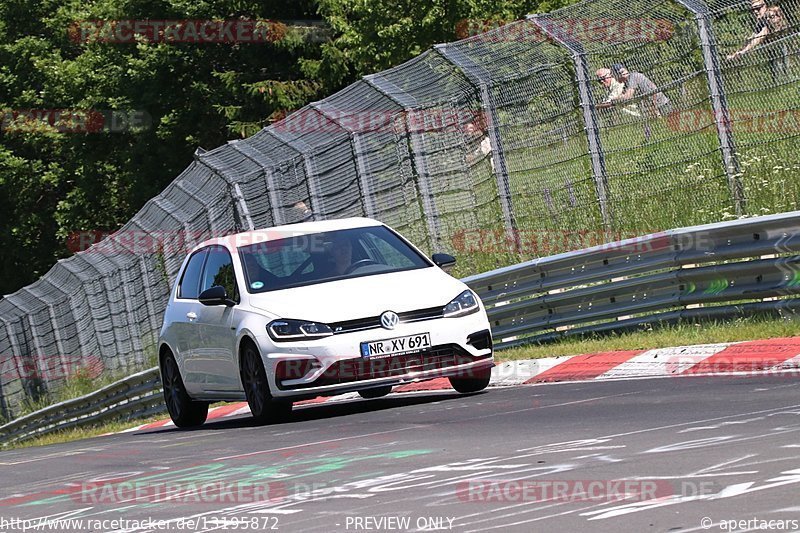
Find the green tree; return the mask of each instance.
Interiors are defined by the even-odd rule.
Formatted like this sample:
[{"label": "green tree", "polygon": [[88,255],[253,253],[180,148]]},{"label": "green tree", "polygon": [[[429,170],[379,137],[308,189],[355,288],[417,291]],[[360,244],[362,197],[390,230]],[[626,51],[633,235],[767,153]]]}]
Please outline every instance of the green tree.
[{"label": "green tree", "polygon": [[[321,58],[320,44],[291,22],[297,20],[321,21],[313,0],[289,0],[264,3],[253,1],[103,0],[87,3],[70,0],[46,0],[38,3],[0,0],[0,104],[4,110],[0,132],[0,202],[4,215],[0,221],[0,243],[5,251],[0,262],[0,292],[8,293],[38,278],[59,258],[69,254],[68,236],[74,232],[117,229],[150,198],[159,192],[189,163],[196,147],[214,148],[232,137],[246,136],[286,113],[324,95],[322,82],[307,76],[304,60]],[[81,21],[144,19],[268,19],[282,22],[274,26],[280,37],[272,42],[235,44],[139,42],[119,43],[74,39]],[[57,124],[52,113],[46,120],[29,121],[21,117],[25,110],[84,110],[93,118],[100,112],[116,111],[120,117],[136,113],[150,122],[124,131],[96,131],[87,133]]]},{"label": "green tree", "polygon": [[[515,20],[530,12],[548,10],[564,1],[510,0],[274,0],[268,3],[249,0],[59,0],[0,0],[0,195],[0,245],[4,251],[0,260],[0,293],[8,293],[40,277],[58,258],[70,255],[69,235],[94,230],[114,231],[188,166],[197,147],[214,148],[232,137],[245,137],[307,103],[324,97],[365,75],[402,63],[436,43],[451,41],[499,21]],[[133,19],[267,19],[279,22],[272,27],[277,38],[265,43],[214,44],[152,42],[145,38],[130,43],[112,43],[94,38],[81,39],[81,22]],[[72,119],[25,120],[23,110],[49,110],[88,112],[90,125],[103,126],[101,112],[140,116],[147,121],[123,131],[96,130],[90,133],[70,126]]]},{"label": "green tree", "polygon": [[334,41],[323,46],[319,76],[331,86],[349,81],[354,77],[369,74],[395,66],[422,53],[434,44],[453,41],[507,22],[523,18],[526,14],[547,11],[573,2],[569,0],[435,0],[428,1],[409,0],[320,0],[320,12],[336,33]]}]

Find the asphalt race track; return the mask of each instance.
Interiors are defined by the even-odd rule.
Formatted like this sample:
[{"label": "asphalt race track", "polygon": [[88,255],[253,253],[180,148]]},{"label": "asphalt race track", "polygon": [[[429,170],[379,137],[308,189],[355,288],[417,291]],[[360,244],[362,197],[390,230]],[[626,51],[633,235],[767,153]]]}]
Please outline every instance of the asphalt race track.
[{"label": "asphalt race track", "polygon": [[758,530],[800,530],[800,381],[796,376],[673,378],[596,382],[579,382],[492,389],[469,397],[446,391],[397,395],[382,399],[296,408],[291,422],[256,428],[247,417],[210,422],[198,430],[161,429],[102,437],[75,443],[0,453],[0,531],[19,531],[36,523],[19,520],[72,519],[48,530],[143,531],[245,530],[312,531],[687,531]]}]

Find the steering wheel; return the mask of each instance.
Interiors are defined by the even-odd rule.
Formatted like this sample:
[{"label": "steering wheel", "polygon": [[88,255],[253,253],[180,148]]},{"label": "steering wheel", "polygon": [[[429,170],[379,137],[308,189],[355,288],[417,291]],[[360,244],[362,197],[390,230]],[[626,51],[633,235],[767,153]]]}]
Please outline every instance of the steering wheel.
[{"label": "steering wheel", "polygon": [[344,274],[349,274],[361,267],[366,266],[372,264],[377,264],[377,262],[369,258],[365,258],[358,261],[352,264],[345,270]]}]

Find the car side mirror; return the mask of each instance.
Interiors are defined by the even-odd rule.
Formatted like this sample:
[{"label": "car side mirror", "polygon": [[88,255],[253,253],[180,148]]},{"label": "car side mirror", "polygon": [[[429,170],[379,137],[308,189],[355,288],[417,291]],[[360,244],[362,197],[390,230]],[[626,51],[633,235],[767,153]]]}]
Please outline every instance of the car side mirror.
[{"label": "car side mirror", "polygon": [[224,305],[229,307],[235,305],[235,302],[229,298],[224,287],[217,285],[205,290],[199,295],[199,300],[203,305],[210,306]]},{"label": "car side mirror", "polygon": [[455,265],[456,261],[455,257],[448,254],[442,253],[434,253],[431,258],[435,264],[441,268],[446,271],[450,269]]}]

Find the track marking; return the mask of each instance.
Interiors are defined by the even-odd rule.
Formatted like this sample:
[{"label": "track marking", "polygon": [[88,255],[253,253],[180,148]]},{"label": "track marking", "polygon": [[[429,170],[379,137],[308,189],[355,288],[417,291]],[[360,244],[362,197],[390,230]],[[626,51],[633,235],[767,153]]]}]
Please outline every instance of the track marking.
[{"label": "track marking", "polygon": [[411,426],[409,427],[401,428],[379,432],[364,434],[325,440],[278,448],[228,456],[212,459],[212,461],[221,461],[229,459],[235,459],[271,453],[293,449],[322,445],[330,443],[348,440],[357,439],[379,435],[388,434],[415,429],[419,429],[419,426]]}]

